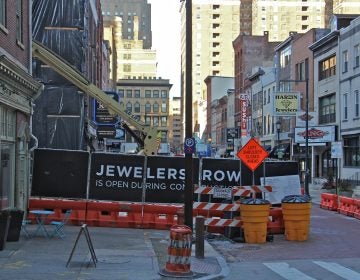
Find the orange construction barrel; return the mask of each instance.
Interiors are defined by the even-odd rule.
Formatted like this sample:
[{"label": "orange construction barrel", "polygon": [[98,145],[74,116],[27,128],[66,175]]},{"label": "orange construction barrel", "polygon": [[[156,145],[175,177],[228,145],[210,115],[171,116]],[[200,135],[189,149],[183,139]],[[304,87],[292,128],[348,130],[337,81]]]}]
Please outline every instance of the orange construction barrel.
[{"label": "orange construction barrel", "polygon": [[282,200],[282,207],[283,217],[285,228],[285,235],[287,240],[292,241],[304,241],[308,239],[309,228],[310,224],[311,204],[311,200],[309,196],[305,195],[291,195],[285,196]]},{"label": "orange construction barrel", "polygon": [[185,225],[173,225],[170,229],[170,239],[168,249],[168,259],[166,263],[165,268],[161,271],[159,273],[164,276],[183,277],[189,277],[193,275],[190,269],[191,261],[192,239],[192,232],[191,228]]},{"label": "orange construction barrel", "polygon": [[246,243],[265,243],[267,234],[267,224],[269,220],[270,206],[270,202],[266,200],[262,199],[255,199],[252,198],[248,199],[244,199],[240,201],[240,214],[242,222],[244,233]]}]

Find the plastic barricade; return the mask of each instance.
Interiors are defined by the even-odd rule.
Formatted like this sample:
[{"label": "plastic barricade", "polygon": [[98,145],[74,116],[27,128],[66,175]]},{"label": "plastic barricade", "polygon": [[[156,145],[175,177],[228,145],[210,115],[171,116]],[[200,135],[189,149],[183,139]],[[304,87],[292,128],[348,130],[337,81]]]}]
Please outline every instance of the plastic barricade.
[{"label": "plastic barricade", "polygon": [[285,230],[283,218],[282,208],[278,207],[271,207],[270,209],[269,220],[267,226],[267,232],[271,234],[284,234]]},{"label": "plastic barricade", "polygon": [[324,193],[322,193],[321,196],[320,208],[329,210],[333,211],[337,211],[338,207],[338,198],[336,194]]},{"label": "plastic barricade", "polygon": [[270,206],[270,202],[266,200],[260,199],[249,199],[241,200],[240,205],[240,215],[242,222],[244,231],[245,241],[247,243],[265,243],[267,234],[267,225],[269,218]]},{"label": "plastic barricade", "polygon": [[282,200],[282,206],[283,216],[285,227],[285,235],[287,240],[294,241],[304,241],[308,239],[309,230],[310,224],[311,204],[309,196],[304,195],[291,195],[285,196]]},{"label": "plastic barricade", "polygon": [[342,214],[353,217],[354,215],[354,211],[355,207],[354,203],[354,199],[352,198],[341,196],[339,198],[339,204],[338,209],[337,211],[341,214]]},{"label": "plastic barricade", "polygon": [[360,219],[360,200],[358,199],[354,199],[354,217],[358,219]]}]

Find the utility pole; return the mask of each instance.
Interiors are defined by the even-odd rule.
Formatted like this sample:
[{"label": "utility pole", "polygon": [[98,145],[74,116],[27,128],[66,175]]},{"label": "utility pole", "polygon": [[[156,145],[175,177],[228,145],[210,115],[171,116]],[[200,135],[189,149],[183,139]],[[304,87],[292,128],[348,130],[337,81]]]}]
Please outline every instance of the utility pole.
[{"label": "utility pole", "polygon": [[[186,139],[192,138],[193,135],[192,130],[193,130],[192,125],[192,0],[186,0],[185,6],[186,10],[186,43],[185,50],[186,48],[185,67],[185,91],[186,89],[185,98],[185,134]],[[184,223],[192,229],[193,229],[193,173],[193,155],[190,153],[185,153],[185,192],[184,215]]]}]

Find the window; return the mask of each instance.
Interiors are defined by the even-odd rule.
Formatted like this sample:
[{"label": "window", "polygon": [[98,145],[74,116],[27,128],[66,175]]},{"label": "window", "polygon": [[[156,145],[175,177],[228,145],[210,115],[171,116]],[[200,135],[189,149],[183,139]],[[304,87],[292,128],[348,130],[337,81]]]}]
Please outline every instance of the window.
[{"label": "window", "polygon": [[354,114],[357,119],[360,115],[360,95],[359,90],[355,90],[354,93],[354,106],[355,104],[354,113]]},{"label": "window", "polygon": [[166,116],[162,116],[161,119],[161,126],[166,127],[167,125],[167,117]]},{"label": "window", "polygon": [[326,96],[319,99],[319,124],[323,124],[335,122],[336,121],[335,104],[335,94],[331,94],[333,95]]},{"label": "window", "polygon": [[145,98],[151,98],[151,90],[145,90]]},{"label": "window", "polygon": [[270,87],[268,90],[268,98],[267,102],[270,103]]},{"label": "window", "polygon": [[145,116],[145,124],[151,125],[151,117],[149,116]]},{"label": "window", "polygon": [[148,101],[145,105],[145,114],[152,112],[151,111],[151,105]]},{"label": "window", "polygon": [[346,92],[343,96],[343,116],[344,120],[347,120],[348,118],[348,95]]},{"label": "window", "polygon": [[153,111],[154,113],[158,113],[159,111],[159,105],[156,101],[153,105]]},{"label": "window", "polygon": [[123,67],[124,72],[131,72],[131,64],[124,64]]},{"label": "window", "polygon": [[163,113],[167,113],[167,105],[164,101],[161,105],[161,112]]},{"label": "window", "polygon": [[10,109],[7,108],[9,107],[0,106],[0,139],[13,140],[15,139],[16,131],[16,112]]},{"label": "window", "polygon": [[167,98],[167,91],[165,90],[161,90],[161,98]]},{"label": "window", "polygon": [[153,90],[153,98],[159,98],[159,90]]},{"label": "window", "polygon": [[154,116],[153,119],[153,126],[159,126],[159,117],[158,116]]},{"label": "window", "polygon": [[134,97],[136,98],[140,98],[141,97],[140,90],[134,90]]},{"label": "window", "polygon": [[126,105],[126,109],[127,113],[131,114],[132,112],[132,105],[129,101]]},{"label": "window", "polygon": [[128,98],[132,98],[132,91],[133,90],[129,89],[127,90],[126,91],[126,97]]},{"label": "window", "polygon": [[355,68],[360,66],[360,44],[357,44],[354,48],[354,66]]},{"label": "window", "polygon": [[303,60],[305,61],[296,64],[295,66],[295,70],[296,80],[300,80],[301,81],[306,80],[308,67],[308,59]]},{"label": "window", "polygon": [[13,193],[12,189],[13,189],[12,175],[14,171],[13,169],[14,163],[13,165],[14,153],[14,144],[8,143],[0,143],[0,172],[2,180],[0,182],[0,201],[2,201],[0,209],[6,208],[11,206],[9,201],[9,197],[11,197]]},{"label": "window", "polygon": [[356,136],[348,137],[344,137],[344,166],[360,167],[360,134]]},{"label": "window", "polygon": [[287,66],[290,62],[291,51],[290,47],[288,47],[286,48],[280,52],[280,66],[283,68]]},{"label": "window", "polygon": [[263,105],[266,105],[266,90],[264,90],[263,93]]},{"label": "window", "polygon": [[319,81],[324,79],[335,75],[336,73],[336,57],[335,55],[331,57],[330,57],[327,59],[319,62]]},{"label": "window", "polygon": [[124,90],[120,89],[122,90],[118,90],[118,93],[120,98],[124,98]]},{"label": "window", "polygon": [[137,102],[134,104],[134,112],[136,113],[140,113],[140,104],[141,103]]},{"label": "window", "polygon": [[0,25],[4,26],[5,28],[6,26],[6,0],[0,0]]},{"label": "window", "polygon": [[22,5],[22,0],[17,0],[16,3],[16,36],[17,40],[21,43],[23,42],[23,30],[22,26],[23,22]]},{"label": "window", "polygon": [[348,51],[346,50],[347,51],[343,51],[342,56],[343,54],[343,67],[342,72],[344,73],[348,71]]}]

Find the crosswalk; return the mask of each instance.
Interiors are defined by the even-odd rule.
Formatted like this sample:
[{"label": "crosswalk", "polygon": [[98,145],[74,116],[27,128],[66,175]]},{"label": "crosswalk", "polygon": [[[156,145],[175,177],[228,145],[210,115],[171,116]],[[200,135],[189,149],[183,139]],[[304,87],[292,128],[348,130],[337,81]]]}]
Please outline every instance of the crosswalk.
[{"label": "crosswalk", "polygon": [[[272,271],[284,279],[295,280],[315,280],[319,279],[310,275],[314,269],[308,270],[310,269],[304,269],[307,271],[302,270],[287,262],[266,262],[262,264],[264,265]],[[319,261],[312,261],[313,264],[320,267],[324,270],[323,273],[324,275],[330,272],[334,274],[335,278],[330,278],[333,279],[360,280],[360,273],[342,265],[338,263],[333,262]],[[340,278],[336,278],[337,275]]]}]

